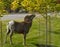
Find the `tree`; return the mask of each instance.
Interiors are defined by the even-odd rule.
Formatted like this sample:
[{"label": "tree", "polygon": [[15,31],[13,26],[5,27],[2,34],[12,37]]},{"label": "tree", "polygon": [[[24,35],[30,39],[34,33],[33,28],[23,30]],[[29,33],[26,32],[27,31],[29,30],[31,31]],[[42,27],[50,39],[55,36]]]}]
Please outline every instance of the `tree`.
[{"label": "tree", "polygon": [[7,13],[7,12],[8,11],[4,10],[5,6],[4,2],[0,0],[0,16]]},{"label": "tree", "polygon": [[40,9],[40,2],[41,4],[40,0],[25,0],[21,2],[22,7],[29,11],[30,12],[36,11]]},{"label": "tree", "polygon": [[20,8],[21,9],[22,8],[20,3],[24,0],[13,0],[11,3],[11,7],[10,5],[11,10],[16,11],[18,12]]},{"label": "tree", "polygon": [[55,3],[53,3],[57,0],[23,0],[21,3],[22,7],[27,10],[30,11],[36,11],[42,14],[42,13],[46,13],[46,8],[48,12],[49,11],[50,11],[54,9]]}]

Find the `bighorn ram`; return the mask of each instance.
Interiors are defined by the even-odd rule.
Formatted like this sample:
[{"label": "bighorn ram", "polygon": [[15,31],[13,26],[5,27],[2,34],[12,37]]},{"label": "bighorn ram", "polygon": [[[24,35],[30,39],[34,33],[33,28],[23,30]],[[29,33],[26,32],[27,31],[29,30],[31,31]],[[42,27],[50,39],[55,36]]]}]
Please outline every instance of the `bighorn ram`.
[{"label": "bighorn ram", "polygon": [[26,36],[30,29],[32,25],[32,21],[35,16],[36,15],[33,14],[25,16],[24,21],[22,22],[10,21],[7,26],[7,31],[6,36],[6,40],[7,42],[7,37],[9,33],[10,35],[10,42],[12,45],[12,37],[14,32],[17,33],[25,35],[24,36],[24,42],[23,40],[25,46],[26,44]]}]

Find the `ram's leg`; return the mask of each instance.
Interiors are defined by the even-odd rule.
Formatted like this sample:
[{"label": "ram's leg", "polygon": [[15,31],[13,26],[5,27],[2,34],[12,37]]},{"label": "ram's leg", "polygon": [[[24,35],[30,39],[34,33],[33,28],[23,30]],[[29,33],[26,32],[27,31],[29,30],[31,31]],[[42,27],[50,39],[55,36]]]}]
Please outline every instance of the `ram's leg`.
[{"label": "ram's leg", "polygon": [[10,31],[11,30],[7,29],[6,36],[4,43],[8,42],[7,41],[7,36],[9,35]]},{"label": "ram's leg", "polygon": [[26,34],[24,34],[24,36],[23,45],[26,46]]},{"label": "ram's leg", "polygon": [[10,33],[10,44],[12,44],[12,40],[13,32],[12,30]]}]

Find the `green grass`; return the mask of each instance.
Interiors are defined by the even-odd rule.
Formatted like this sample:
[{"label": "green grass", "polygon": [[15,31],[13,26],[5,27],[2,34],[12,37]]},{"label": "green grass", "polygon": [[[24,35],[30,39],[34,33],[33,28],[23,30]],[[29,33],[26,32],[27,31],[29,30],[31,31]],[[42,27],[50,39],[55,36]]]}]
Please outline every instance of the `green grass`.
[{"label": "green grass", "polygon": [[[28,34],[27,35],[27,43],[26,41],[27,45],[26,47],[40,47],[37,45],[42,44],[40,45],[45,45],[46,43],[46,37],[45,39],[46,35],[46,26],[45,19],[44,18],[40,18],[40,20],[39,18],[35,18],[33,21],[32,27],[31,28]],[[48,39],[47,42],[48,40],[48,45],[53,45],[51,46],[55,47],[53,46],[60,47],[60,18],[58,18],[52,17],[51,20],[51,32],[48,31],[47,38]],[[23,44],[23,35],[21,34],[14,34],[13,37],[13,45],[10,45],[9,40],[9,35],[8,38],[7,42],[8,41],[5,45],[3,42],[3,46],[6,47],[24,47]],[[2,27],[4,28],[2,28],[3,34],[2,33],[3,36],[3,40],[4,42],[6,31],[6,24],[10,21],[4,21],[1,23],[3,23]],[[21,20],[16,20],[19,21],[24,21],[20,19]],[[50,36],[51,34],[51,39],[49,38]],[[38,20],[39,21],[41,22],[39,24]],[[49,41],[50,39],[51,41],[50,43]],[[39,26],[40,24],[40,28]],[[49,23],[48,24],[49,26]],[[49,28],[49,27],[48,26],[48,28]],[[40,30],[39,31],[39,29],[40,29]],[[1,39],[1,38],[0,37],[0,39]]]}]

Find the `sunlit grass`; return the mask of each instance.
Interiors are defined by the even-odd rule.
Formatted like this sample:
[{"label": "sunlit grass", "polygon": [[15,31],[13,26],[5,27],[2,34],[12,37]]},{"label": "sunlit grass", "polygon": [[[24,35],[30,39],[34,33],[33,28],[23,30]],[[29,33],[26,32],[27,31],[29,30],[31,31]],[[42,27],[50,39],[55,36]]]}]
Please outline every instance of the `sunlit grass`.
[{"label": "sunlit grass", "polygon": [[[46,44],[46,38],[45,37],[46,37],[46,34],[45,33],[46,33],[46,23],[45,22],[46,22],[44,18],[40,18],[40,19],[39,18],[36,18],[33,20],[33,23],[32,26],[28,34],[27,34],[27,46],[26,47],[40,47],[38,46],[40,44],[42,45],[42,44],[45,45]],[[55,46],[60,47],[60,18],[55,18],[55,17],[53,17],[51,18],[51,32],[48,32],[48,45],[53,45],[53,47]],[[23,35],[22,34],[16,34],[14,33],[14,35],[13,35],[13,45],[10,45],[10,43],[9,43],[9,36],[8,36],[8,40],[7,40],[8,42],[6,44],[4,44],[4,47],[25,47],[23,46]],[[2,25],[2,30],[3,30],[3,42],[5,38],[5,34],[6,34],[6,26],[9,21],[3,21],[2,23],[4,24]],[[51,42],[49,43],[49,34],[51,34]],[[19,21],[20,22],[23,21],[23,19],[20,19],[20,20],[15,20],[15,21]],[[40,28],[39,28],[39,25],[40,25]],[[40,23],[38,21],[40,21]],[[39,29],[40,29],[40,30]],[[40,35],[40,36],[39,36]],[[37,45],[38,44],[38,45]]]}]

